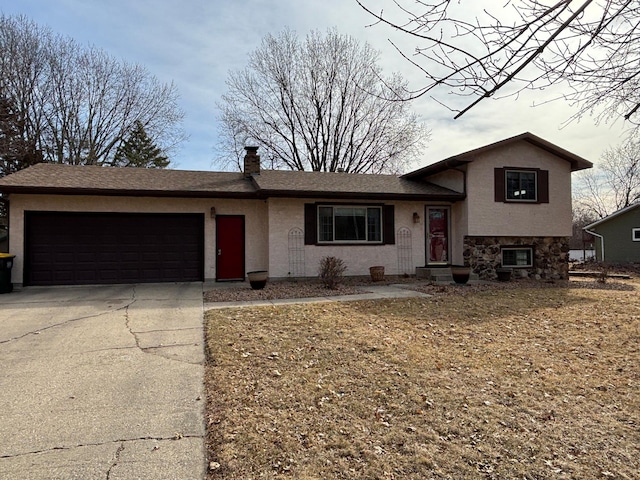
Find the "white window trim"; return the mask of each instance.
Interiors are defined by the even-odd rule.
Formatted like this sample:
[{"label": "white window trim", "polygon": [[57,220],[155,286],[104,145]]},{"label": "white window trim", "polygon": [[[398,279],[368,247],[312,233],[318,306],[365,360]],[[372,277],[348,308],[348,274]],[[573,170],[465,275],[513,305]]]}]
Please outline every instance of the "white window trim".
[{"label": "white window trim", "polygon": [[[501,266],[509,268],[529,268],[533,267],[533,247],[502,247],[501,250]],[[503,251],[513,251],[515,250],[529,250],[530,254],[531,263],[526,265],[509,265],[504,263],[504,258]]]},{"label": "white window trim", "polygon": [[[505,202],[538,203],[538,189],[539,188],[538,181],[538,171],[536,170],[505,169],[504,171],[505,179],[504,177],[505,187]],[[507,177],[509,173],[533,173],[535,178],[535,184],[534,188],[535,198],[533,199],[525,199],[509,198],[508,189],[508,182]]]},{"label": "white window trim", "polygon": [[[378,205],[358,204],[349,204],[329,205],[320,204],[316,206],[317,226],[317,244],[320,245],[343,244],[365,245],[380,245],[384,244],[384,214],[382,206]],[[374,208],[380,210],[380,240],[376,241],[364,240],[335,240],[335,208],[362,208],[367,209]],[[324,240],[320,240],[321,225],[320,222],[320,208],[325,207],[333,208],[332,209],[334,221],[333,222],[333,230],[332,235],[334,239],[330,241]],[[365,233],[368,238],[368,231],[365,226]]]},{"label": "white window trim", "polygon": [[636,242],[640,242],[640,228],[632,228],[632,241]]}]

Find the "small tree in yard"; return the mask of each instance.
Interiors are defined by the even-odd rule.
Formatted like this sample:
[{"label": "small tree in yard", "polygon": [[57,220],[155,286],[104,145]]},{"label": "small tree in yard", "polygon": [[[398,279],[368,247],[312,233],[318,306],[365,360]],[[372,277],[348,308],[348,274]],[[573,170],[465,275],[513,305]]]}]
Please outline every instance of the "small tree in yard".
[{"label": "small tree in yard", "polygon": [[332,256],[328,256],[321,259],[319,269],[319,277],[326,288],[331,289],[335,289],[340,282],[347,268],[342,259]]}]

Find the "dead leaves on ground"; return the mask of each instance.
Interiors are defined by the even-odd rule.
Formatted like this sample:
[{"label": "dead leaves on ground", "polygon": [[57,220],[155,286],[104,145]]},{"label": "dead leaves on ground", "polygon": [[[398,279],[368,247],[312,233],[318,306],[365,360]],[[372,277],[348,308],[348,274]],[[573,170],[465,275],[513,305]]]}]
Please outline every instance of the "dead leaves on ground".
[{"label": "dead leaves on ground", "polygon": [[210,473],[211,478],[381,478],[415,479],[432,478],[633,478],[640,469],[640,372],[640,303],[634,290],[605,291],[547,288],[474,293],[463,297],[446,297],[214,311],[207,314],[207,383],[210,460],[221,466]]}]

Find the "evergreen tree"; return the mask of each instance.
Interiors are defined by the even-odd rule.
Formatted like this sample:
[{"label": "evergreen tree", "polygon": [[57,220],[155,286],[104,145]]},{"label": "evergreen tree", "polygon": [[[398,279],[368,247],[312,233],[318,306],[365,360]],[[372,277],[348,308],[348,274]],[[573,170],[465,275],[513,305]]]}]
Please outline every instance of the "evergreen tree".
[{"label": "evergreen tree", "polygon": [[15,109],[12,101],[5,97],[0,95],[0,177],[13,173],[28,166],[42,161],[42,156],[24,137],[24,121]]},{"label": "evergreen tree", "polygon": [[[33,164],[38,163],[43,161],[42,156],[29,142],[24,139],[24,122],[19,114],[16,110],[13,102],[0,93],[0,177],[8,175]],[[7,210],[8,202],[0,194],[0,218],[6,218],[8,213]]]},{"label": "evergreen tree", "polygon": [[157,168],[166,168],[170,162],[168,158],[147,134],[141,121],[136,121],[135,125],[128,138],[121,143],[117,150],[112,163],[113,166],[124,167]]},{"label": "evergreen tree", "polygon": [[111,165],[118,146],[131,132],[136,120],[140,120],[154,141],[165,153],[185,139],[180,125],[183,115],[178,105],[177,87],[172,83],[163,84],[141,65],[122,61],[95,46],[85,46],[70,38],[58,35],[47,27],[41,26],[24,16],[5,16],[0,10],[0,96],[10,99],[22,122],[22,136],[33,150],[37,150],[46,162],[79,165]]}]

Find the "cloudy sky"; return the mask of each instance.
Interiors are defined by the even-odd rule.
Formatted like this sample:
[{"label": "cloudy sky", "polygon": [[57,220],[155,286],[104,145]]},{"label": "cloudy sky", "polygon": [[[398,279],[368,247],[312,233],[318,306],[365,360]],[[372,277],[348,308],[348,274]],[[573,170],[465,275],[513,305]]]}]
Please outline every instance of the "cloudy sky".
[{"label": "cloudy sky", "polygon": [[[22,14],[60,34],[68,36],[83,44],[92,44],[105,50],[115,57],[143,65],[162,82],[174,82],[178,88],[185,117],[183,126],[189,138],[171,157],[175,168],[194,170],[217,169],[214,151],[219,126],[216,105],[224,91],[227,72],[245,67],[248,54],[258,46],[263,35],[290,27],[303,36],[312,29],[324,30],[335,26],[339,32],[368,42],[381,52],[381,65],[385,73],[400,72],[415,88],[420,86],[421,74],[399,56],[389,42],[390,38],[401,44],[409,53],[416,45],[415,41],[381,26],[369,27],[373,20],[352,0],[41,0],[0,0],[0,12],[6,15]],[[486,100],[456,121],[449,110],[428,97],[417,99],[412,106],[432,131],[432,140],[415,167],[422,166],[471,149],[528,131],[596,163],[603,150],[622,142],[626,128],[622,122],[598,126],[589,118],[563,126],[574,111],[564,103],[558,101],[533,108],[532,103],[543,103],[545,92],[535,92],[516,99]],[[447,93],[442,91],[439,98],[447,100]]]}]

